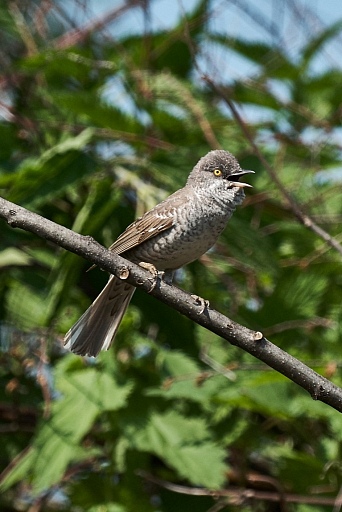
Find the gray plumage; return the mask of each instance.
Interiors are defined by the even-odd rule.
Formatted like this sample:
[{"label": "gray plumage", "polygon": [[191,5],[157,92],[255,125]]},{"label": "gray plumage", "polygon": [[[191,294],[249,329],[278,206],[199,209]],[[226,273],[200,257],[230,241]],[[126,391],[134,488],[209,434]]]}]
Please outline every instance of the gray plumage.
[{"label": "gray plumage", "polygon": [[[173,271],[198,258],[214,245],[233,213],[237,205],[241,204],[245,196],[242,188],[250,185],[238,181],[242,176],[254,171],[242,170],[234,156],[227,151],[217,150],[210,152],[200,160],[189,175],[186,185],[167,198],[130,225],[126,229],[110,247],[114,252],[135,263],[139,264],[143,262],[151,264],[159,271]],[[114,276],[110,276],[108,283],[97,298],[65,336],[65,346],[77,354],[95,356],[102,350],[106,350],[110,347],[126,309],[135,290],[134,287]]]}]

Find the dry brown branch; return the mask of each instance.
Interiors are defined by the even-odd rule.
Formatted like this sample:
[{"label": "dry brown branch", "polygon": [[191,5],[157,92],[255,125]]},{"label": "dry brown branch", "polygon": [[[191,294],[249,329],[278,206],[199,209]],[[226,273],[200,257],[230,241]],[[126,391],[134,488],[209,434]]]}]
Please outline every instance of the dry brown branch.
[{"label": "dry brown branch", "polygon": [[262,333],[254,331],[237,323],[208,306],[204,310],[189,293],[161,281],[155,284],[155,278],[151,274],[140,267],[104,248],[90,237],[80,235],[68,229],[4,199],[0,197],[0,215],[11,227],[24,229],[53,242],[62,247],[85,258],[92,263],[109,272],[152,295],[192,320],[218,335],[233,345],[238,347],[264,362],[309,392],[313,400],[319,400],[342,412],[342,390],[295,358],[267,340]]},{"label": "dry brown branch", "polygon": [[216,491],[203,488],[185,486],[173,483],[156,477],[142,470],[138,470],[137,474],[148,481],[175,493],[184,494],[194,496],[210,496],[214,498],[225,498],[226,503],[242,506],[253,501],[265,501],[291,503],[299,503],[312,505],[333,506],[341,505],[342,502],[341,497],[334,497],[310,495],[302,495],[290,493],[286,493],[277,491],[263,491],[249,488],[237,487],[230,487]]}]

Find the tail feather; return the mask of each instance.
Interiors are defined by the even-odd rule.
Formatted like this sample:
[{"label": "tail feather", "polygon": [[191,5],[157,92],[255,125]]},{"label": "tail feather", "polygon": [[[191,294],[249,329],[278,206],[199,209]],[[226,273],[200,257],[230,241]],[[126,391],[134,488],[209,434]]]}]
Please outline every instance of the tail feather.
[{"label": "tail feather", "polygon": [[92,304],[80,318],[71,328],[65,336],[64,341],[65,347],[69,349],[76,354],[92,356],[96,357],[101,350],[108,350],[111,345],[120,323],[136,288],[112,275],[106,286]]}]

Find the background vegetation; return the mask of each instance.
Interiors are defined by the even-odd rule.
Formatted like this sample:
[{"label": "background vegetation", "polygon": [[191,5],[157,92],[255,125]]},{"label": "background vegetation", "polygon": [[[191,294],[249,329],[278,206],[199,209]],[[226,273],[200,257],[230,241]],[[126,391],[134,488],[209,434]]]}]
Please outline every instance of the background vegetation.
[{"label": "background vegetation", "polygon": [[[239,2],[240,17],[259,26],[260,36],[240,30],[241,36],[231,36],[237,8],[230,2],[199,1],[189,10],[182,7],[174,24],[156,26],[151,3],[130,0],[122,6],[113,2],[104,14],[92,15],[84,1],[1,2],[0,195],[108,246],[132,220],[183,184],[192,166],[210,149],[221,147],[235,154],[243,167],[254,169],[253,188],[214,249],[178,274],[178,285],[210,301],[211,305],[246,326],[263,332],[275,343],[341,386],[341,186],[341,68],[330,52],[340,44],[341,21],[324,28],[292,1],[280,2],[271,20],[251,2]],[[136,293],[118,334],[115,346],[95,360],[83,359],[61,349],[62,335],[87,307],[108,279],[99,269],[86,273],[88,263],[24,231],[14,230],[0,222],[0,328],[1,344],[0,397],[2,490],[0,510],[146,511],[319,510],[340,510],[342,430],[341,414],[321,403],[317,403],[287,379],[143,293]],[[284,34],[290,19],[292,29],[296,44]],[[313,230],[303,225],[305,214],[311,218]]]}]

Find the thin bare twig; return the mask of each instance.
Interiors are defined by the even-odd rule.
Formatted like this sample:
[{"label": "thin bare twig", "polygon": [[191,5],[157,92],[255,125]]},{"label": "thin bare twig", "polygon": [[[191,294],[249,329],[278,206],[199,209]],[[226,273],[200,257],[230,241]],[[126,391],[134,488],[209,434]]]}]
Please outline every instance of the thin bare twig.
[{"label": "thin bare twig", "polygon": [[303,225],[311,230],[342,255],[342,246],[336,239],[315,223],[310,216],[302,212],[299,206],[278,177],[276,172],[266,159],[255,142],[254,137],[247,125],[242,118],[233,102],[222,88],[215,83],[208,75],[204,75],[203,78],[208,85],[220,96],[230,109],[235,119],[241,128],[246,138],[249,142],[255,154],[266,169],[272,179],[287,202],[289,207],[297,218]]},{"label": "thin bare twig", "polygon": [[263,491],[249,488],[235,487],[230,487],[226,489],[214,490],[210,490],[206,488],[192,487],[180,485],[158,478],[143,470],[138,470],[136,473],[143,478],[159,486],[176,493],[194,496],[209,496],[215,498],[225,497],[231,505],[232,503],[241,505],[252,500],[259,500],[275,502],[294,503],[300,503],[314,505],[331,506],[342,501],[338,498],[333,498],[324,496],[304,495],[286,493],[275,491]]},{"label": "thin bare twig", "polygon": [[64,34],[54,41],[53,46],[59,49],[64,49],[81,43],[92,33],[104,27],[120,16],[125,12],[133,7],[142,6],[142,0],[130,0],[123,5],[115,8],[105,13],[104,15],[93,20],[88,24],[81,28],[77,28],[65,34]]},{"label": "thin bare twig", "polygon": [[286,321],[273,325],[265,329],[264,331],[267,335],[271,335],[277,333],[283,332],[287,330],[298,329],[311,329],[316,327],[320,327],[331,328],[334,324],[333,320],[325,318],[318,317],[314,317],[309,319],[298,319]]}]

